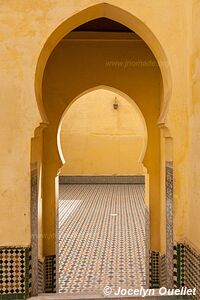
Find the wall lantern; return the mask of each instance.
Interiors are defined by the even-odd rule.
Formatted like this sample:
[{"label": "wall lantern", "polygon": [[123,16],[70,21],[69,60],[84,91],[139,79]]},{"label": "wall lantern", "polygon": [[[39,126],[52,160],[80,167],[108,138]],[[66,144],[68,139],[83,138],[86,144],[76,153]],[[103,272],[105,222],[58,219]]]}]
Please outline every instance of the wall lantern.
[{"label": "wall lantern", "polygon": [[114,109],[118,109],[119,105],[118,104],[116,96],[115,98],[115,102],[114,100],[113,107]]}]

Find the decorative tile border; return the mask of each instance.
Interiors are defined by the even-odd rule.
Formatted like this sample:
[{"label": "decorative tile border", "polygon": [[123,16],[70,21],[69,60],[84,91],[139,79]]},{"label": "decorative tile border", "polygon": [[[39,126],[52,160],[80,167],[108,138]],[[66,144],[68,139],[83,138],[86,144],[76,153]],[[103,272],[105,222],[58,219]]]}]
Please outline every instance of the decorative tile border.
[{"label": "decorative tile border", "polygon": [[185,244],[177,244],[176,248],[177,250],[177,287],[181,287],[184,286],[191,289],[196,288],[196,295],[192,297],[197,300],[199,300],[200,298],[200,280],[199,282],[200,276],[200,254],[187,243],[183,243]]},{"label": "decorative tile border", "polygon": [[160,286],[160,256],[159,252],[153,251],[151,251],[150,253],[150,257],[149,274],[150,288],[159,288]]},{"label": "decorative tile border", "polygon": [[23,300],[27,299],[25,295],[23,294],[8,294],[6,295],[0,295],[0,300],[8,300],[23,299]]},{"label": "decorative tile border", "polygon": [[44,265],[45,271],[45,293],[55,293],[56,291],[56,256],[54,255],[50,256],[46,256],[45,259]]},{"label": "decorative tile border", "polygon": [[112,184],[145,184],[145,177],[143,176],[59,176],[59,183],[62,184],[103,184],[107,183]]},{"label": "decorative tile border", "polygon": [[[174,288],[179,288],[183,287],[192,288],[190,289],[196,288],[196,294],[192,299],[200,300],[200,253],[199,253],[187,243],[177,243],[173,248],[173,282]],[[157,288],[162,286],[166,286],[167,273],[166,268],[166,256],[165,254],[160,257],[159,252],[152,251],[150,254],[150,288]],[[160,273],[159,270],[159,264],[160,266]]]},{"label": "decorative tile border", "polygon": [[29,274],[27,285],[28,285],[27,287],[27,291],[26,295],[30,296],[29,297],[31,296],[32,282],[32,252],[30,247],[27,251],[27,256],[29,259],[28,264],[27,262],[27,266]]},{"label": "decorative tile border", "polygon": [[173,286],[173,248],[174,244],[173,239],[173,192],[174,188],[173,169],[173,162],[167,160],[166,165],[166,177],[165,181],[166,191],[166,270],[167,274],[166,283],[167,288],[172,288]]},{"label": "decorative tile border", "polygon": [[35,163],[31,165],[31,234],[32,232],[31,237],[32,259],[32,286],[31,295],[34,296],[38,295],[38,188],[37,167],[37,163]]},{"label": "decorative tile border", "polygon": [[30,248],[19,248],[1,247],[0,250],[0,299],[25,299],[29,294],[29,263],[30,257],[29,259],[29,254]]},{"label": "decorative tile border", "polygon": [[179,263],[178,256],[179,255],[177,249],[177,245],[174,245],[173,256],[173,276],[174,288],[176,288],[180,287],[179,278],[180,278],[180,274],[178,274],[178,272],[180,273],[179,267]]},{"label": "decorative tile border", "polygon": [[184,244],[178,243],[176,247],[177,251],[177,287],[179,288],[185,286],[184,276],[185,274],[185,248]]},{"label": "decorative tile border", "polygon": [[145,247],[146,265],[146,288],[149,288],[150,284],[150,273],[149,275],[150,267],[149,269],[150,263],[150,250],[149,252],[150,246],[150,216],[149,209],[146,204],[145,207]]},{"label": "decorative tile border", "polygon": [[166,256],[164,253],[162,256],[161,254],[160,261],[160,286],[163,287],[163,286],[166,287],[167,279],[167,273],[166,260]]},{"label": "decorative tile border", "polygon": [[39,260],[38,261],[38,293],[41,294],[39,293],[44,293],[44,270],[45,272],[44,267],[44,262]]}]

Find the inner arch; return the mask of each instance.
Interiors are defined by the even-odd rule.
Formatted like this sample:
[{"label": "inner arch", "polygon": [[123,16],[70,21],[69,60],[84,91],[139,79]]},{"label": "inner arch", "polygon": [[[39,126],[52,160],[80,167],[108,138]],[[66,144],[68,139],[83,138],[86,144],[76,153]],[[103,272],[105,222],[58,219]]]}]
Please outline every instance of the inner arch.
[{"label": "inner arch", "polygon": [[143,174],[143,168],[142,164],[146,150],[147,144],[147,130],[144,118],[136,103],[125,94],[115,89],[105,86],[101,86],[88,91],[78,97],[66,110],[59,127],[58,142],[58,147],[61,159],[67,161],[62,168],[61,175],[139,175]]}]

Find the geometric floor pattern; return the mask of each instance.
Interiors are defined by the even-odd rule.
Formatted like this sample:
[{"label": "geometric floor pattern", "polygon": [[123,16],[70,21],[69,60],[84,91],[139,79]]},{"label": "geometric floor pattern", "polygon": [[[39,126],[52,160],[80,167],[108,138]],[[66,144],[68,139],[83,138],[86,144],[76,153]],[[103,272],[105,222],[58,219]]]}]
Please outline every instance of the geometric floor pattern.
[{"label": "geometric floor pattern", "polygon": [[58,225],[59,229],[59,293],[91,293],[102,294],[103,287],[108,286],[117,291],[118,287],[125,288],[139,288],[145,285],[145,219],[144,188],[144,184],[60,184]]}]

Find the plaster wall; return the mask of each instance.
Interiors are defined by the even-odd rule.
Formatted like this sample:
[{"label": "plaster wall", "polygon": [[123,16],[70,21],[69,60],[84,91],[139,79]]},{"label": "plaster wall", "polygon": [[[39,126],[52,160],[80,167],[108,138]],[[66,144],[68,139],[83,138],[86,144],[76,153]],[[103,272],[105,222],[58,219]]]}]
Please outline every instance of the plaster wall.
[{"label": "plaster wall", "polygon": [[200,14],[200,1],[193,1],[192,20],[192,24],[191,31],[192,29],[191,52],[190,68],[191,86],[191,94],[192,100],[190,103],[189,115],[190,123],[190,129],[189,134],[190,138],[189,151],[188,150],[189,160],[188,170],[189,176],[189,186],[190,186],[187,204],[187,233],[185,238],[196,250],[200,251],[200,228],[199,224],[200,204],[200,185],[199,181],[200,173],[200,163],[199,159],[200,147],[200,32],[199,34],[200,22],[199,16]]},{"label": "plaster wall", "polygon": [[[99,0],[86,0],[78,1],[74,0],[50,1],[44,0],[28,1],[17,0],[13,1],[0,1],[0,19],[1,23],[0,44],[0,80],[1,84],[0,99],[1,103],[0,128],[1,143],[0,152],[1,203],[0,218],[0,245],[5,246],[19,245],[25,246],[30,244],[31,237],[30,230],[30,153],[31,147],[30,142],[36,128],[42,120],[39,113],[34,89],[36,65],[43,47],[50,35],[56,28],[71,16],[90,6],[101,3]],[[199,243],[198,238],[193,232],[197,230],[198,208],[198,194],[192,193],[189,200],[188,193],[188,186],[193,187],[195,192],[198,185],[198,172],[195,158],[198,152],[198,145],[195,141],[199,131],[198,126],[199,113],[198,104],[199,95],[198,72],[199,43],[198,30],[198,1],[166,0],[161,1],[153,0],[107,0],[107,3],[119,7],[140,19],[154,34],[164,50],[170,67],[172,80],[172,94],[166,123],[170,128],[174,141],[174,149],[173,154],[175,178],[175,240],[185,239],[186,228],[188,231],[187,236],[197,244]],[[189,72],[190,44],[194,38],[192,60],[196,76],[193,82],[193,93],[194,109],[191,128],[195,127],[194,136],[191,140],[191,154],[194,159],[192,169],[192,176],[188,174],[188,148],[189,142],[188,115],[188,108],[191,103],[191,84],[192,77]],[[58,31],[53,37],[51,45],[47,44],[43,50],[48,52],[62,36]],[[66,25],[66,30],[72,29],[74,23],[80,24],[84,19],[75,19]],[[191,208],[187,220],[186,203],[190,203]],[[92,11],[87,14],[88,19],[93,18]],[[117,83],[118,77],[112,73],[112,77]],[[121,22],[132,21],[128,17],[127,20],[121,18]],[[190,31],[193,17],[193,35]],[[120,11],[115,17],[120,21]],[[76,66],[76,70],[80,69],[81,62]],[[155,242],[155,248],[159,248],[159,243]],[[153,227],[159,227],[157,220]],[[129,86],[133,85],[132,81],[128,81]],[[98,55],[93,59],[96,63]],[[81,91],[82,83],[79,82]],[[78,95],[72,94],[72,98]],[[41,77],[37,78],[41,82]],[[193,7],[193,16],[191,13]]]},{"label": "plaster wall", "polygon": [[[134,106],[121,96],[113,92],[103,89],[99,89],[84,95],[75,101],[66,112],[61,127],[61,145],[64,158],[66,162],[61,170],[61,175],[87,175],[91,176],[100,175],[109,175],[113,176],[122,175],[138,175],[143,174],[142,160],[146,150],[147,138],[146,126],[143,119]],[[118,105],[118,109],[113,108],[115,101]]]}]

